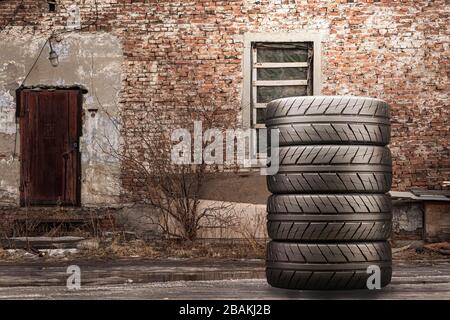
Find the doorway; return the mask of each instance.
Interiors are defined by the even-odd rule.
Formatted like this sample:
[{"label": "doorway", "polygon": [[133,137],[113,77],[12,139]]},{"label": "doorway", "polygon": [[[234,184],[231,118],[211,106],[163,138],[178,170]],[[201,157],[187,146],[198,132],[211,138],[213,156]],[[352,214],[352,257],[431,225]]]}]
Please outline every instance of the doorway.
[{"label": "doorway", "polygon": [[21,206],[39,205],[57,205],[76,206],[80,205],[81,156],[79,150],[79,139],[81,135],[81,115],[82,89],[62,89],[22,88],[17,92],[17,102],[20,131],[21,174],[20,181],[20,200]]}]

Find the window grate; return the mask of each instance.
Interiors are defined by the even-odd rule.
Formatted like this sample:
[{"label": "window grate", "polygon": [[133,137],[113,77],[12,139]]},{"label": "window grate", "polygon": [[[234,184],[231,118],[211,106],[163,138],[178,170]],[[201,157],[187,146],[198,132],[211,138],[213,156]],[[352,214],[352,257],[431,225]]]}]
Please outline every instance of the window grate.
[{"label": "window grate", "polygon": [[313,95],[312,79],[313,63],[313,42],[276,43],[257,42],[252,44],[252,73],[251,80],[252,90],[251,95],[252,117],[252,127],[257,128],[265,128],[264,110],[267,103],[275,99],[292,96]]}]

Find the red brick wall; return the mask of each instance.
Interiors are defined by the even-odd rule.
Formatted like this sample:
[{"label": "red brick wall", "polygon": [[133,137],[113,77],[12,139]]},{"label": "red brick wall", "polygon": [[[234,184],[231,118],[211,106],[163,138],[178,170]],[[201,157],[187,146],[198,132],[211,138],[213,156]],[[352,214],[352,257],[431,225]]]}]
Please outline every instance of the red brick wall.
[{"label": "red brick wall", "polygon": [[[320,1],[300,0],[278,1],[234,0],[224,1],[206,0],[190,1],[98,0],[98,18],[96,18],[94,0],[90,0],[81,6],[82,24],[92,23],[85,32],[107,31],[118,35],[122,40],[125,59],[123,70],[123,86],[120,100],[125,121],[129,126],[141,123],[156,107],[165,109],[195,102],[197,93],[208,93],[209,100],[220,106],[231,98],[240,99],[242,92],[242,74],[241,65],[243,49],[242,36],[245,32],[298,32],[303,29],[322,32],[327,35],[323,48],[322,60],[323,94],[378,96],[392,104],[392,149],[394,161],[394,190],[407,190],[413,186],[440,190],[442,180],[450,180],[449,133],[449,41],[448,14],[450,7],[444,0],[362,1]],[[28,11],[20,10],[12,25],[33,24],[23,32],[46,33],[63,25],[67,14],[64,6],[60,6],[58,14],[45,12],[45,1],[24,0],[24,5],[34,9]],[[0,4],[0,24],[5,24],[19,1],[2,0]],[[133,142],[133,135],[130,131],[126,138]],[[59,1],[65,6],[73,1]]]}]

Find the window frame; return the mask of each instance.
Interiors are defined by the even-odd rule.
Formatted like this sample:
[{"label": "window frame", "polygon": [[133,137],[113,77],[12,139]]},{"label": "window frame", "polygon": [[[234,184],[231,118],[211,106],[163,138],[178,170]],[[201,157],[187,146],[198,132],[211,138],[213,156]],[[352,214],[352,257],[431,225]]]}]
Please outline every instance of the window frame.
[{"label": "window frame", "polygon": [[[282,63],[278,62],[257,62],[258,58],[257,57],[259,48],[258,47],[258,42],[252,42],[252,59],[251,63],[252,71],[252,76],[251,83],[252,87],[251,98],[251,118],[250,120],[253,128],[258,129],[266,128],[264,124],[258,123],[257,116],[258,109],[265,109],[268,103],[258,103],[257,99],[258,93],[258,87],[277,86],[303,86],[307,88],[309,84],[308,76],[309,77],[307,73],[307,79],[287,80],[258,80],[258,70],[262,68],[291,68],[295,67],[300,68],[307,68],[307,72],[310,64],[307,62],[286,62]],[[272,42],[264,42],[262,43],[273,44]],[[311,42],[299,42],[302,43],[313,43]],[[312,59],[312,67],[314,63]],[[311,78],[314,78],[313,73]],[[282,42],[284,45],[286,42]]]},{"label": "window frame", "polygon": [[[305,31],[304,32],[282,33],[246,33],[244,36],[244,56],[242,68],[243,72],[243,80],[242,115],[243,128],[265,128],[264,125],[253,123],[256,112],[252,110],[259,108],[265,108],[265,104],[253,104],[252,100],[254,95],[256,86],[253,85],[253,79],[256,79],[257,68],[254,68],[253,63],[255,59],[256,50],[254,50],[254,44],[259,42],[278,43],[301,42],[313,42],[313,53],[314,53],[312,78],[313,90],[313,95],[321,95],[321,43],[325,35],[319,32]],[[278,67],[281,64],[277,63]]]}]

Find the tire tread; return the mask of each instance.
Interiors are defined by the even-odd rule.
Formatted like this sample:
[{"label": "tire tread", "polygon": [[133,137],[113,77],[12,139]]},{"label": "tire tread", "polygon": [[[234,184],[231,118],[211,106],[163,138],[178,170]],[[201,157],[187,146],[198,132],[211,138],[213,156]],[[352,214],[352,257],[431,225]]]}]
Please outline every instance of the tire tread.
[{"label": "tire tread", "polygon": [[[272,241],[268,244],[266,276],[269,284],[275,287],[292,289],[323,290],[362,289],[366,288],[368,279],[367,266],[371,264],[380,264],[381,274],[381,285],[386,286],[390,282],[392,273],[391,260],[391,250],[388,242],[364,242],[341,244],[332,243],[322,244],[288,243]],[[276,262],[293,263],[291,268],[278,268]],[[323,271],[317,267],[322,264],[326,265],[328,269]],[[298,265],[303,265],[300,271]],[[351,268],[347,264],[352,264]]]}]

